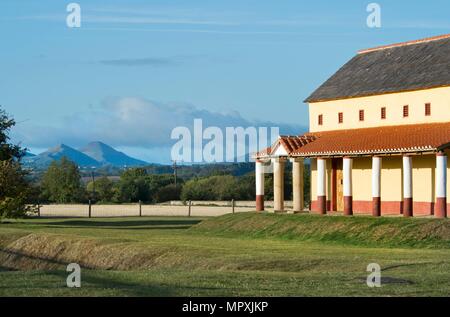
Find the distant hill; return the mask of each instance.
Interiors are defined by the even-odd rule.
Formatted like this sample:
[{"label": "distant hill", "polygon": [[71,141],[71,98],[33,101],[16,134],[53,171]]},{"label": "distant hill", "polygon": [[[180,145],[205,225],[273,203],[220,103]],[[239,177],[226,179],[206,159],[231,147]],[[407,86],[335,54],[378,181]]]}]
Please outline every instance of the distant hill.
[{"label": "distant hill", "polygon": [[23,157],[24,158],[35,157],[36,155],[30,152],[26,151]]},{"label": "distant hill", "polygon": [[133,158],[122,152],[118,151],[106,144],[96,141],[98,142],[92,142],[78,150],[67,145],[63,144],[57,146],[37,155],[27,152],[25,156],[22,159],[22,163],[27,167],[38,170],[45,169],[55,160],[60,160],[63,156],[74,162],[79,166],[83,168],[100,168],[107,167],[120,168],[151,165],[149,163]]},{"label": "distant hill", "polygon": [[127,155],[122,152],[116,150],[110,146],[102,142],[96,141],[97,142],[92,142],[83,147],[78,150],[86,155],[95,160],[102,165],[123,166],[141,166],[148,165],[149,163],[133,158]]},{"label": "distant hill", "polygon": [[66,157],[70,160],[74,162],[81,167],[99,167],[101,164],[95,160],[81,152],[65,144],[61,144],[35,156],[26,156],[23,160],[24,165],[30,165],[37,168],[44,168],[48,166],[51,162],[55,160],[59,160],[63,157]]}]

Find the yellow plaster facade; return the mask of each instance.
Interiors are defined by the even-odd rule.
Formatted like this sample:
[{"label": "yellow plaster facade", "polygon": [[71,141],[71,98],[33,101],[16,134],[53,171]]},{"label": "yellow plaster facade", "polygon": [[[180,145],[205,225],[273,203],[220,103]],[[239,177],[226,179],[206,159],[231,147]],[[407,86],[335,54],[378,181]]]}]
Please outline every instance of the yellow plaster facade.
[{"label": "yellow plaster facade", "polygon": [[[431,89],[387,94],[338,100],[309,103],[309,110],[310,132],[315,132],[333,130],[363,128],[393,125],[426,123],[443,122],[450,122],[450,87],[440,87]],[[425,103],[431,103],[431,116],[425,116]],[[409,117],[403,118],[403,105],[409,105]],[[381,119],[381,108],[386,106],[386,119]],[[359,110],[364,110],[364,121],[359,121]],[[338,113],[343,112],[343,123],[338,123]],[[323,115],[323,124],[319,126],[318,121],[318,115]]]}]

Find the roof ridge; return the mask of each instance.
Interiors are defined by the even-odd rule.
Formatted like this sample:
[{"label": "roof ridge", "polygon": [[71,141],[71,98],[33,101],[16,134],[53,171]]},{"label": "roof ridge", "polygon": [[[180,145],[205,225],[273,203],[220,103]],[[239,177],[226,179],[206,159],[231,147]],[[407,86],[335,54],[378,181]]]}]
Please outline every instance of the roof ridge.
[{"label": "roof ridge", "polygon": [[363,49],[358,51],[358,54],[363,54],[375,51],[378,51],[392,48],[405,46],[418,44],[445,39],[450,37],[450,33],[448,34],[440,35],[426,38],[408,41],[391,44],[373,47],[374,48]]}]

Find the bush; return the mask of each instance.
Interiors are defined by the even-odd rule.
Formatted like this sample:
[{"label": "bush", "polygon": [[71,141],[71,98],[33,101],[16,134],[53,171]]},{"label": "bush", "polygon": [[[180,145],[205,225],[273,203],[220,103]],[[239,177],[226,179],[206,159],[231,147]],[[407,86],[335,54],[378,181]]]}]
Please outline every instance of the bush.
[{"label": "bush", "polygon": [[179,186],[175,186],[174,184],[170,184],[161,188],[156,192],[155,197],[155,202],[165,202],[173,200],[180,200],[181,191],[181,187]]},{"label": "bush", "polygon": [[204,178],[194,179],[187,181],[183,187],[181,195],[181,199],[184,201],[189,200],[226,200],[237,199],[239,196],[238,188],[236,178],[230,175],[224,175],[220,176],[212,176]]}]

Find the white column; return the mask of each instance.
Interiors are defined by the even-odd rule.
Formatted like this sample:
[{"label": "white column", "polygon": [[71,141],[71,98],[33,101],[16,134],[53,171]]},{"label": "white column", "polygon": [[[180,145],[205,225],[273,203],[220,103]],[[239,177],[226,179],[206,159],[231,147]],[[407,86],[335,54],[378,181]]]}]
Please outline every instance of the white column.
[{"label": "white column", "polygon": [[319,213],[324,214],[326,213],[326,160],[322,158],[317,158],[317,208]]},{"label": "white column", "polygon": [[274,201],[274,211],[284,211],[284,167],[285,163],[284,158],[275,158],[277,159],[273,159],[274,165]]},{"label": "white column", "polygon": [[352,171],[353,159],[348,157],[344,157],[343,160],[343,185],[344,207],[344,214],[347,215],[352,215],[353,213],[352,202]]},{"label": "white column", "polygon": [[304,170],[303,162],[303,158],[291,158],[292,168],[292,173],[293,195],[293,212],[299,212],[303,211],[304,207],[303,186],[303,168]]},{"label": "white column", "polygon": [[435,175],[436,179],[436,197],[435,210],[434,215],[438,218],[445,218],[447,215],[447,157],[444,152],[439,152],[436,156],[436,171]]},{"label": "white column", "polygon": [[412,157],[405,155],[403,158],[403,214],[405,217],[409,217],[413,215],[413,201],[412,190],[413,192],[412,183]]},{"label": "white column", "polygon": [[381,178],[382,158],[380,157],[375,156],[373,157],[372,158],[372,199],[373,197],[372,204],[372,212],[373,216],[381,216]]},{"label": "white column", "polygon": [[263,162],[258,160],[255,163],[255,171],[256,193],[256,211],[263,211],[264,209],[264,169]]}]

